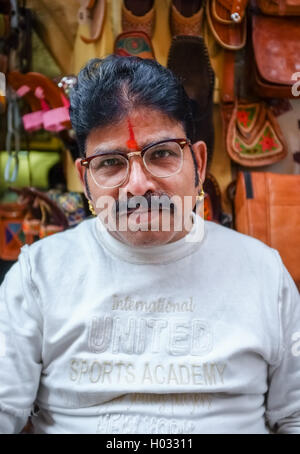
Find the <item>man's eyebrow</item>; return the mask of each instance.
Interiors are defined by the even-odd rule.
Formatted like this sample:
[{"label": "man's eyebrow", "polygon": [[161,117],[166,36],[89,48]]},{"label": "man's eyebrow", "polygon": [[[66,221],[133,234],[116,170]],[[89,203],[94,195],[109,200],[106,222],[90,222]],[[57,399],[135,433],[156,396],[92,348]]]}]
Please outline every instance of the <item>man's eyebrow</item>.
[{"label": "man's eyebrow", "polygon": [[[120,146],[110,149],[104,145],[98,145],[93,152],[93,155],[98,154],[110,153],[114,154],[119,153],[128,153],[132,151],[129,148]],[[147,141],[139,143],[139,149],[143,149],[147,146],[154,144],[158,142],[171,139],[171,137],[169,136],[165,136],[160,138],[155,137],[147,139]]]}]

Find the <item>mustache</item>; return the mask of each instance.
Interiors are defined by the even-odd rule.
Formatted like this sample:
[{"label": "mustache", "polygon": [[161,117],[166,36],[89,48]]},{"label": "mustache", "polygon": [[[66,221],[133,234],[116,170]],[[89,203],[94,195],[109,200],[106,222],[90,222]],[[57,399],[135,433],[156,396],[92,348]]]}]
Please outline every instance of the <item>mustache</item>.
[{"label": "mustache", "polygon": [[168,210],[172,213],[176,212],[175,211],[175,204],[171,201],[171,197],[169,194],[162,192],[158,193],[158,192],[153,193],[153,192],[148,191],[142,196],[133,196],[129,198],[122,200],[116,200],[113,208],[117,214],[121,215],[125,213],[127,214],[133,212],[137,209],[142,208],[146,210],[157,209]]}]

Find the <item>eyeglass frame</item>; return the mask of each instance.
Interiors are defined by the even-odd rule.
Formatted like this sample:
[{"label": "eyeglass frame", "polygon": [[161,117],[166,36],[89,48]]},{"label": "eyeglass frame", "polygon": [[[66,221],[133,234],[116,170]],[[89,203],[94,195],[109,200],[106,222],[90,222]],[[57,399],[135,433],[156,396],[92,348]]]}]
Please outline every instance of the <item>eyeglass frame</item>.
[{"label": "eyeglass frame", "polygon": [[156,176],[149,170],[145,164],[143,157],[147,150],[157,145],[166,143],[171,142],[177,143],[181,148],[182,153],[184,148],[187,144],[191,150],[191,140],[187,138],[179,138],[177,139],[166,139],[146,145],[142,150],[138,150],[131,152],[127,153],[122,151],[117,152],[111,151],[104,152],[100,152],[89,157],[83,158],[81,159],[80,164],[86,168],[89,169],[90,162],[95,158],[100,156],[115,155],[123,156],[128,162],[127,172],[126,176],[122,182],[115,186],[109,187],[104,186],[100,185],[94,180],[97,185],[102,188],[107,189],[113,189],[121,186],[125,182],[129,175],[129,167],[130,163],[129,158],[133,156],[140,156],[143,160],[144,166],[149,173],[157,178],[168,178],[175,175],[180,172],[182,166],[174,173],[170,175],[160,177]]}]

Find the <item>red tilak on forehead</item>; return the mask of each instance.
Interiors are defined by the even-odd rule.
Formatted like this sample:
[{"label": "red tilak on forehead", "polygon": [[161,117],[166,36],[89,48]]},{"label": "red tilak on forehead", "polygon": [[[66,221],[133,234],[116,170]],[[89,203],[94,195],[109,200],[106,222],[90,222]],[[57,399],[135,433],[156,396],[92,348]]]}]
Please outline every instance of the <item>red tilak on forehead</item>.
[{"label": "red tilak on forehead", "polygon": [[132,125],[130,121],[130,119],[128,119],[128,126],[130,138],[129,139],[126,143],[126,144],[129,149],[138,150],[138,146],[136,141],[135,138]]}]

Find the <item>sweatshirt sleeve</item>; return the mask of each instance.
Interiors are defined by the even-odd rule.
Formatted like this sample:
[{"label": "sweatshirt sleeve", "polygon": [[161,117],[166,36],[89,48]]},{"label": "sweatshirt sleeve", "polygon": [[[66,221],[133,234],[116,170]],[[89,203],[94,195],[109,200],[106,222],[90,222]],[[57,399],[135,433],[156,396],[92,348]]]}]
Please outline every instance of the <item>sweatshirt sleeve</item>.
[{"label": "sweatshirt sleeve", "polygon": [[266,417],[271,429],[276,433],[281,434],[300,434],[300,295],[294,282],[281,260],[278,253],[276,253],[281,271],[281,275],[278,298],[278,336],[280,340],[278,359],[275,364],[269,365],[269,387],[266,405]]},{"label": "sweatshirt sleeve", "polygon": [[7,273],[0,289],[0,433],[19,433],[24,427],[31,412],[39,384],[42,365],[41,357],[42,347],[42,316],[39,304],[37,289],[33,286],[31,278],[31,270],[28,255],[28,246],[24,246],[18,260]]}]

